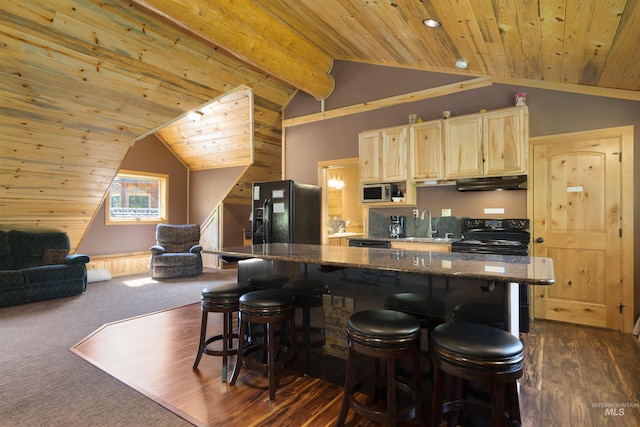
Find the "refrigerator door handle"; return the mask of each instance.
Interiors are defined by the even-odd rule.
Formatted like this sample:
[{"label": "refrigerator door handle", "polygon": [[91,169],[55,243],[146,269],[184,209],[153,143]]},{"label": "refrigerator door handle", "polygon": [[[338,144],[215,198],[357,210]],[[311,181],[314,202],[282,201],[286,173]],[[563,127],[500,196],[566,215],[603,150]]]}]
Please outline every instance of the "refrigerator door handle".
[{"label": "refrigerator door handle", "polygon": [[273,204],[272,205],[272,200],[268,198],[264,201],[263,206],[263,224],[264,230],[263,239],[263,243],[271,243],[272,238],[271,219],[272,208]]}]

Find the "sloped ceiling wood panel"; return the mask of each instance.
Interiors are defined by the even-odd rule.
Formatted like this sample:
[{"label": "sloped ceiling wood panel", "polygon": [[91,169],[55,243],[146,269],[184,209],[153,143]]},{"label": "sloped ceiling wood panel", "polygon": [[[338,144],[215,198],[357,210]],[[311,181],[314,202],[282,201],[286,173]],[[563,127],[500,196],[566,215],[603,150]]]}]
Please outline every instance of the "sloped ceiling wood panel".
[{"label": "sloped ceiling wood panel", "polygon": [[282,109],[295,93],[294,88],[241,62],[212,45],[173,25],[163,18],[153,16],[125,2],[107,0],[99,3],[88,1],[4,1],[0,6],[0,173],[3,191],[0,195],[0,223],[4,229],[13,227],[66,230],[75,248],[85,232],[131,143],[139,137],[244,83],[253,89],[257,102],[270,123],[279,121]]},{"label": "sloped ceiling wood panel", "polygon": [[[422,0],[242,0],[140,1],[108,0],[5,0],[0,3],[0,180],[0,224],[5,227],[15,226],[65,229],[75,247],[84,233],[132,141],[245,83],[254,90],[254,155],[262,150],[265,157],[247,169],[258,180],[275,173],[254,169],[279,161],[281,111],[298,87],[320,98],[330,88],[326,65],[336,59],[443,72],[494,76],[494,81],[569,83],[582,87],[620,89],[616,96],[636,99],[640,84],[640,2],[629,0]],[[420,21],[426,17],[438,19],[444,24],[438,30],[427,29]],[[138,5],[142,3],[169,7],[162,16]],[[234,52],[226,53],[216,41],[216,32],[227,37],[225,46]],[[239,197],[249,184],[245,182],[232,189],[229,197]],[[468,61],[468,70],[457,70],[453,64],[459,57]],[[236,32],[222,30],[232,21]],[[220,22],[211,16],[225,16],[231,20]],[[181,15],[178,4],[188,5]],[[258,29],[259,37],[248,37]]]},{"label": "sloped ceiling wood panel", "polygon": [[[640,46],[637,29],[640,24],[640,2],[621,0],[475,0],[471,1],[431,0],[339,0],[324,2],[313,0],[255,0],[256,7],[267,9],[287,25],[331,55],[335,59],[444,72],[464,73],[586,85],[637,91],[640,87]],[[443,24],[439,29],[429,29],[422,24],[423,18],[435,18]],[[463,71],[454,68],[458,57],[468,61],[468,69]]]},{"label": "sloped ceiling wood panel", "polygon": [[193,118],[188,115],[160,129],[156,134],[187,166],[191,170],[201,170],[225,167],[250,165],[252,161],[252,94],[250,88],[237,90],[199,108],[193,112]]}]

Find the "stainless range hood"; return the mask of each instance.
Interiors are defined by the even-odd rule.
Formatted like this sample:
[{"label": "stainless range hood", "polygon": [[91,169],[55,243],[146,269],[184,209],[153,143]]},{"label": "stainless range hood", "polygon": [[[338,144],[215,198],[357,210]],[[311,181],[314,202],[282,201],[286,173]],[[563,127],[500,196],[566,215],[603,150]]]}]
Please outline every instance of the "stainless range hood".
[{"label": "stainless range hood", "polygon": [[456,180],[456,186],[458,191],[479,191],[502,190],[521,190],[527,188],[527,175],[516,175],[512,176],[491,177],[479,178],[468,178]]}]

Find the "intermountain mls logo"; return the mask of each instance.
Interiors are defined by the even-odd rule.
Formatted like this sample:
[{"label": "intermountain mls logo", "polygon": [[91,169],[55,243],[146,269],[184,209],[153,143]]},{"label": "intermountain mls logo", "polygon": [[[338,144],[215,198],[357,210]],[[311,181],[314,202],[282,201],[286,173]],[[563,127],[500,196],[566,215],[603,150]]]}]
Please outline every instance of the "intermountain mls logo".
[{"label": "intermountain mls logo", "polygon": [[615,402],[603,403],[600,402],[596,403],[592,403],[592,408],[600,408],[604,409],[604,416],[624,416],[628,409],[639,409],[640,405],[639,403],[627,403],[621,402],[617,403]]}]

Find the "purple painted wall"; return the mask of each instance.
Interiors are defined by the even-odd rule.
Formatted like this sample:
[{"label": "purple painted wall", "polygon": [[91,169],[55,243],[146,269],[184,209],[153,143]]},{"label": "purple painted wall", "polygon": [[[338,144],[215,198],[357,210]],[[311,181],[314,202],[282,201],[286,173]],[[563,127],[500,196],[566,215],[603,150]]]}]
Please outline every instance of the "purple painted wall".
[{"label": "purple painted wall", "polygon": [[[365,130],[405,124],[410,113],[417,113],[426,121],[442,117],[442,111],[449,110],[452,116],[474,113],[484,109],[491,110],[513,106],[515,93],[526,92],[529,111],[531,137],[630,125],[634,125],[636,146],[640,141],[640,102],[507,85],[494,84],[488,87],[440,97],[293,127],[286,129],[285,178],[317,185],[317,162],[321,161],[358,156],[358,134]],[[336,61],[332,72],[336,80],[336,90],[325,102],[325,110],[425,89],[465,79],[465,77],[455,76],[340,61]],[[442,208],[452,208],[455,216],[476,216],[479,207],[493,202],[485,200],[489,195],[481,193],[472,196],[447,188],[418,188],[418,209],[428,207],[439,213],[438,203],[443,203]],[[321,103],[300,91],[285,109],[285,119],[321,111]],[[513,216],[509,212],[526,214],[526,200],[522,191],[505,192],[505,199],[500,202],[507,207],[504,216]],[[640,264],[640,215],[636,214],[634,242],[636,265]],[[635,313],[640,312],[640,267],[635,272]],[[635,210],[640,213],[640,186],[636,186],[634,197]],[[640,150],[635,149],[635,170],[640,170]]]},{"label": "purple painted wall", "polygon": [[[187,214],[188,172],[186,168],[160,140],[154,134],[140,140],[130,149],[122,163],[120,169],[144,172],[160,173],[169,175],[169,223],[182,224],[188,222]],[[77,252],[93,255],[119,254],[146,251],[155,243],[155,233],[156,225],[152,224],[144,225],[105,225],[105,208],[103,202],[85,236],[78,247]]]}]

